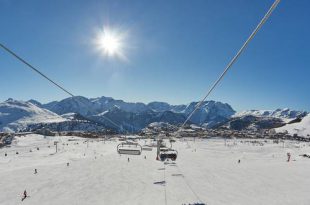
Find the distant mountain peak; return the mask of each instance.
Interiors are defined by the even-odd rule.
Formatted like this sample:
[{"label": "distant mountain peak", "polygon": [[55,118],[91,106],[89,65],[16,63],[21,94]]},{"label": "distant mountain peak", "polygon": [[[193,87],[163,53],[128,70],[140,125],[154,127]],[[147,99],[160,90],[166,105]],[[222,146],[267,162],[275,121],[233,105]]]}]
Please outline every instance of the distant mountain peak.
[{"label": "distant mountain peak", "polygon": [[41,103],[33,99],[31,99],[26,102],[29,102],[39,107],[43,106],[42,105]]},{"label": "distant mountain peak", "polygon": [[15,100],[13,98],[9,98],[4,102],[8,102],[13,101]]},{"label": "distant mountain peak", "polygon": [[65,119],[58,115],[50,111],[41,108],[30,102],[27,102],[10,99],[0,104],[0,130],[5,131],[16,131],[24,129],[29,125],[32,124],[46,122],[58,122],[65,121]]}]

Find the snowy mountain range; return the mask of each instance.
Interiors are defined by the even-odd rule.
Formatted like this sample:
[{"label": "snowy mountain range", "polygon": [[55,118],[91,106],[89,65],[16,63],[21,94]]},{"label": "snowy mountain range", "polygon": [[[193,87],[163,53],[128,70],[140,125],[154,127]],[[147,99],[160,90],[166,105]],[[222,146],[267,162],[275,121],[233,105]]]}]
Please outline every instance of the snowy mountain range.
[{"label": "snowy mountain range", "polygon": [[[42,107],[58,114],[73,113],[79,113],[88,117],[96,121],[107,125],[111,124],[106,118],[110,119],[114,122],[122,127],[123,129],[131,131],[137,131],[145,127],[150,123],[159,121],[162,122],[167,122],[173,124],[181,124],[186,118],[195,108],[198,102],[193,102],[186,105],[173,105],[163,102],[152,102],[148,104],[140,103],[130,103],[120,100],[116,100],[110,97],[88,98],[79,96],[75,97],[67,98],[58,102],[55,101],[47,104],[41,104],[32,100],[32,102]],[[211,127],[228,119],[235,113],[231,106],[226,103],[211,101],[205,101],[203,104],[192,117],[191,122],[195,124],[203,125],[207,127]]]},{"label": "snowy mountain range", "polygon": [[[193,102],[186,105],[173,105],[163,102],[153,102],[148,104],[140,103],[130,103],[120,100],[116,100],[110,97],[88,98],[78,96],[64,99],[60,101],[54,101],[46,104],[42,104],[35,100],[30,100],[26,102],[10,99],[0,104],[0,117],[1,124],[0,131],[7,131],[5,130],[17,131],[25,129],[31,124],[31,127],[38,127],[39,123],[41,127],[53,124],[53,128],[57,127],[62,130],[64,126],[59,126],[60,123],[69,129],[70,121],[75,120],[74,128],[77,129],[77,120],[74,114],[78,114],[86,118],[89,123],[98,124],[102,127],[103,126],[118,129],[116,130],[138,131],[142,129],[152,122],[164,122],[172,124],[180,124],[184,122],[186,118],[195,108],[198,102]],[[225,121],[231,117],[235,112],[229,104],[212,101],[206,101],[196,113],[192,116],[191,123],[209,127]],[[23,115],[19,115],[21,109],[24,109]],[[10,109],[10,113],[6,110]]]},{"label": "snowy mountain range", "polygon": [[[89,130],[94,131],[106,128],[111,128],[120,131],[136,132],[146,127],[151,123],[160,122],[176,125],[183,123],[190,113],[195,109],[197,102],[192,102],[186,105],[171,105],[165,102],[137,103],[125,102],[121,100],[116,100],[110,97],[87,98],[80,96],[63,99],[60,101],[54,101],[46,104],[42,104],[35,100],[30,100],[26,102],[10,99],[0,104],[0,131],[14,131],[27,130],[27,131],[44,127],[55,131],[76,130]],[[245,129],[252,126],[267,128],[279,127],[296,118],[303,118],[308,112],[294,111],[288,109],[266,110],[253,110],[236,113],[229,104],[215,101],[205,101],[202,105],[192,117],[189,123],[208,128],[212,128],[225,125],[233,129]]]},{"label": "snowy mountain range", "polygon": [[288,108],[284,108],[286,109],[267,110],[248,110],[236,113],[233,117],[240,117],[249,115],[259,117],[273,117],[282,119],[287,122],[294,119],[299,117],[302,118],[307,115],[307,112],[305,111],[299,111],[291,110]]}]

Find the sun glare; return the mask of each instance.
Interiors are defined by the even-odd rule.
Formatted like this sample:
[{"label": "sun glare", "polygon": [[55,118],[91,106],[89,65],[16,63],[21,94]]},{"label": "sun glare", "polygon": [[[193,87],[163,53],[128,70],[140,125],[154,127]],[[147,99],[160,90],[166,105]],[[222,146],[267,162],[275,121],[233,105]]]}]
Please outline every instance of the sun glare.
[{"label": "sun glare", "polygon": [[124,44],[124,35],[121,33],[116,31],[109,28],[105,28],[97,34],[96,42],[96,46],[99,50],[102,53],[106,56],[111,57],[116,57],[123,58],[125,57],[123,52]]}]

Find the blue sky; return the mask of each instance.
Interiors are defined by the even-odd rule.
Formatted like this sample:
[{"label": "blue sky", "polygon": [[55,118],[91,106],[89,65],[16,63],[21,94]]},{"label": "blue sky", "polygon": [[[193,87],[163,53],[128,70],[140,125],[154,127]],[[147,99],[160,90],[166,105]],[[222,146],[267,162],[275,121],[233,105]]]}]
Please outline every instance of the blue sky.
[{"label": "blue sky", "polygon": [[[272,0],[197,0],[121,1],[87,1],[79,0],[65,1],[29,0],[25,1],[13,0],[0,0],[0,41],[22,56],[45,73],[76,95],[82,95],[88,97],[108,96],[132,102],[164,101],[175,104],[187,103],[200,100],[257,24],[273,2]],[[310,88],[310,46],[309,39],[310,1],[306,0],[290,1],[282,0],[277,9],[209,99],[230,103],[235,110],[254,109],[271,109],[288,107],[294,109],[309,110]],[[43,102],[62,99],[68,96],[0,49],[0,102],[10,97],[17,99],[25,100],[33,98]],[[98,52],[93,43],[97,30],[108,26],[127,34],[125,40],[127,61],[105,56]]]}]

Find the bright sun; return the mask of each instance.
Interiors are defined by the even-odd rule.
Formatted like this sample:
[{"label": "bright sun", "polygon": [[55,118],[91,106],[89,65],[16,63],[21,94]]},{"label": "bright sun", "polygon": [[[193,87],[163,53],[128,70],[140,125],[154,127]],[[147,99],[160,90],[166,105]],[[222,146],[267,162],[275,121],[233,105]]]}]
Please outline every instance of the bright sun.
[{"label": "bright sun", "polygon": [[96,43],[96,47],[105,55],[109,57],[116,57],[123,58],[125,57],[123,53],[124,42],[124,35],[109,28],[105,28],[97,34],[97,37],[95,43]]}]

